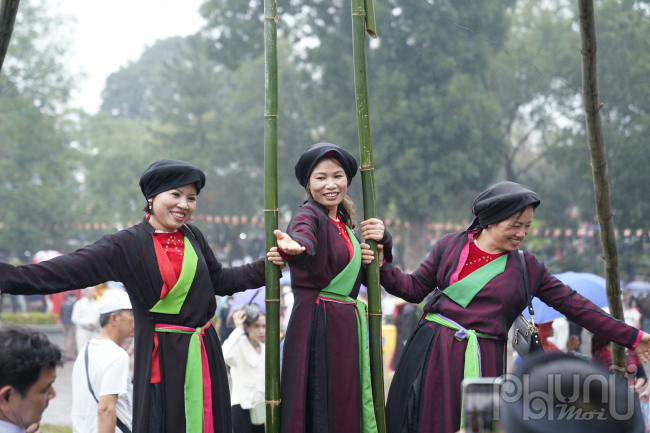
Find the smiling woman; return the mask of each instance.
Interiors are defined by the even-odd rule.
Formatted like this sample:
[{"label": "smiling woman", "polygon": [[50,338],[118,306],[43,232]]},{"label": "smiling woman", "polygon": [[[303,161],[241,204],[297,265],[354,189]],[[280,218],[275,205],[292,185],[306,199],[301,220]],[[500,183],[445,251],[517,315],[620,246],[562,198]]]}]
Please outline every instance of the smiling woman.
[{"label": "smiling woman", "polygon": [[462,392],[461,383],[463,379],[500,376],[505,373],[507,332],[527,304],[524,286],[524,271],[527,275],[531,294],[562,313],[570,320],[601,336],[632,349],[642,357],[650,357],[650,336],[613,318],[551,275],[542,263],[529,253],[516,251],[529,233],[535,210],[540,203],[538,195],[525,186],[511,182],[501,182],[480,193],[471,207],[475,219],[466,231],[446,235],[435,244],[431,253],[414,273],[405,273],[386,262],[381,267],[381,282],[386,291],[409,302],[420,303],[433,292],[424,310],[425,314],[407,343],[392,381],[386,405],[388,433],[453,433],[461,428]]},{"label": "smiling woman", "polygon": [[[188,222],[196,208],[197,197],[205,184],[205,176],[201,170],[184,161],[162,160],[152,164],[140,177],[140,186],[147,203],[145,209],[147,214],[140,224],[110,235],[73,253],[37,264],[15,267],[0,262],[0,289],[3,293],[26,294],[49,294],[91,286],[107,281],[118,281],[124,284],[132,304],[135,323],[135,348],[133,418],[132,431],[145,432],[232,433],[228,378],[219,340],[210,322],[216,310],[215,295],[224,296],[265,285],[265,260],[238,267],[225,268],[217,261],[203,234]],[[284,262],[276,251],[270,251],[268,259],[283,268]]]},{"label": "smiling woman", "polygon": [[[279,247],[291,266],[291,280],[295,301],[285,338],[281,386],[281,429],[282,433],[325,432],[350,433],[377,432],[370,383],[365,304],[356,299],[366,274],[361,264],[369,264],[374,258],[371,250],[362,248],[354,233],[352,202],[345,196],[358,167],[357,162],[346,150],[329,143],[319,143],[309,147],[300,157],[295,166],[295,174],[300,184],[307,191],[308,199],[296,212],[285,233],[276,231]],[[363,238],[390,244],[390,238],[385,236],[384,224],[376,218],[361,222]]]}]

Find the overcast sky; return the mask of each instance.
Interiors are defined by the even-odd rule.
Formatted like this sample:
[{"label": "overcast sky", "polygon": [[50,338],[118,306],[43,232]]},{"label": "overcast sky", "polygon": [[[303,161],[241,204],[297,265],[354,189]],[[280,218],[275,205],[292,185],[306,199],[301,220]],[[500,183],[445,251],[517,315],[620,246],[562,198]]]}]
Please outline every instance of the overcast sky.
[{"label": "overcast sky", "polygon": [[73,95],[72,106],[84,108],[88,113],[95,114],[101,104],[101,92],[109,75],[128,63],[138,59],[146,46],[150,46],[157,40],[177,35],[184,36],[195,33],[205,23],[198,11],[203,0],[48,0],[54,9],[64,14],[76,17],[77,21],[74,36],[73,54],[66,63],[71,71],[84,71],[87,77],[77,83],[77,91]]}]

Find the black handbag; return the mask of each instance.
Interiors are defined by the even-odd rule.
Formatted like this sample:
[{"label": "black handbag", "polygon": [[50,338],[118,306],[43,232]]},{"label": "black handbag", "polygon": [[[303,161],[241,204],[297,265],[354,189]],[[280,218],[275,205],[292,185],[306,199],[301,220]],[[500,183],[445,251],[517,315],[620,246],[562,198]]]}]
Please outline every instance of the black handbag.
[{"label": "black handbag", "polygon": [[525,294],[527,301],[529,313],[531,319],[530,323],[521,313],[516,319],[514,323],[514,337],[512,342],[512,346],[522,359],[533,353],[540,351],[544,351],[538,331],[534,321],[534,312],[532,305],[526,264],[523,251],[518,251],[523,268]]}]

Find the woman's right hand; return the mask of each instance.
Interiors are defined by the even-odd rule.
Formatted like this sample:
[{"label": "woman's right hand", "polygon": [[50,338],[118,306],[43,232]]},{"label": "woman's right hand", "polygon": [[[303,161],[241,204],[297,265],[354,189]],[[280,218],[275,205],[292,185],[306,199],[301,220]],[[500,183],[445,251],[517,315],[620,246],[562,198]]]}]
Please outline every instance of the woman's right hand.
[{"label": "woman's right hand", "polygon": [[292,239],[288,234],[284,233],[279,230],[275,230],[274,233],[277,239],[277,243],[279,248],[286,254],[291,255],[297,255],[305,251],[307,249],[303,246],[302,246],[297,242]]},{"label": "woman's right hand", "polygon": [[243,326],[245,321],[247,317],[246,313],[242,310],[239,310],[234,312],[232,317],[235,327],[244,330]]}]

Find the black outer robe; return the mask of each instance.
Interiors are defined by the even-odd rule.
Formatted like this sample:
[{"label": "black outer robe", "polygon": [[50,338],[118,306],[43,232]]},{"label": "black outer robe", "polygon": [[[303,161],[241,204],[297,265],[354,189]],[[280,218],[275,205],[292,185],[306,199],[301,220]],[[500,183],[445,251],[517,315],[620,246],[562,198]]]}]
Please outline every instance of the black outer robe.
[{"label": "black outer robe", "polygon": [[[156,229],[144,218],[140,224],[107,236],[74,252],[41,263],[16,267],[0,262],[0,292],[14,294],[50,294],[97,285],[106,281],[118,281],[123,283],[131,300],[135,321],[135,351],[133,417],[133,432],[147,432],[149,395],[154,331],[155,324],[171,324],[194,328],[204,326],[214,315],[216,308],[215,295],[223,296],[265,285],[265,268],[263,260],[235,268],[222,268],[202,234],[196,227],[190,226],[196,238],[185,231],[198,257],[196,274],[179,314],[171,315],[148,312],[159,300],[163,283],[156,257],[152,235]],[[186,432],[183,391],[187,352],[191,335],[172,333],[158,333],[164,401],[165,426],[168,433]],[[204,338],[211,376],[214,425],[214,433],[232,433],[230,397],[227,373],[217,333],[211,325],[206,331]]]},{"label": "black outer robe", "polygon": [[[350,253],[334,222],[329,217],[327,208],[310,199],[297,210],[287,229],[287,233],[296,241],[305,247],[306,251],[289,259],[294,297],[294,304],[285,339],[281,383],[281,433],[317,432],[322,433],[358,433],[360,426],[360,385],[356,313],[355,306],[328,302],[316,302],[319,293],[350,262]],[[362,266],[350,296],[356,299],[366,272]],[[382,241],[390,252],[391,241],[387,231]],[[389,252],[387,260],[393,259]]]}]

